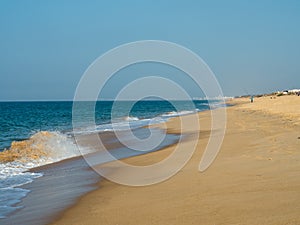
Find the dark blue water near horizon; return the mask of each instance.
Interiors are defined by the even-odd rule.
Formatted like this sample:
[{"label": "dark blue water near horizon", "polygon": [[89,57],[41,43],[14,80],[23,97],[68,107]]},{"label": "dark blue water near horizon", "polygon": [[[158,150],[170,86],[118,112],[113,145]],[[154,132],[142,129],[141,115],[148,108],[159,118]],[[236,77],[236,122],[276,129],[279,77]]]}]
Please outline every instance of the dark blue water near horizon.
[{"label": "dark blue water near horizon", "polygon": [[[18,141],[28,139],[34,134],[40,131],[52,131],[67,132],[72,130],[72,111],[73,101],[50,101],[48,102],[0,102],[0,151],[10,147],[12,141]],[[208,101],[204,100],[191,101],[174,101],[170,102],[166,101],[137,101],[139,102],[126,101],[118,102],[116,109],[114,112],[114,118],[126,118],[133,121],[155,118],[165,114],[176,115],[176,113],[193,111],[197,110],[200,111],[209,109]],[[95,120],[97,125],[103,125],[112,123],[111,112],[114,101],[97,101],[95,107]],[[85,108],[94,102],[82,102],[82,121],[84,125]],[[128,108],[132,106],[131,110],[128,113]]]}]

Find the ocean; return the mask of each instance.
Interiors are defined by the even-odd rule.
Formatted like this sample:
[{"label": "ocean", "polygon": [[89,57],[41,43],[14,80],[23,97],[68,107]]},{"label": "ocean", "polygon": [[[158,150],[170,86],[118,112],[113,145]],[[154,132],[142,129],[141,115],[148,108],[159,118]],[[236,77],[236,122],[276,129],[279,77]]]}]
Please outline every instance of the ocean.
[{"label": "ocean", "polygon": [[[110,143],[116,143],[116,138],[113,134],[114,129],[121,130],[125,136],[129,126],[137,136],[147,135],[143,127],[152,124],[162,123],[173,117],[209,110],[211,105],[206,100],[188,101],[174,101],[174,102],[150,100],[134,102],[126,101],[118,102],[118,108],[112,113],[113,101],[98,101],[95,106],[95,120],[96,126],[89,126],[85,125],[86,106],[94,103],[88,102],[82,102],[79,121],[80,126],[72,128],[72,109],[73,103],[69,101],[63,102],[0,102],[0,223],[3,224],[22,221],[22,224],[29,224],[33,221],[25,221],[24,216],[39,217],[40,224],[47,224],[47,220],[42,218],[45,214],[56,213],[71,204],[81,195],[91,190],[93,186],[100,179],[92,170],[84,170],[89,167],[82,158],[75,158],[83,154],[89,154],[98,150],[91,146],[86,145],[83,152],[79,152],[74,140],[74,134],[83,136],[101,134],[110,150],[118,159],[148,152],[137,152],[120,145]],[[168,135],[163,142],[155,149],[150,150],[155,151],[172,144],[179,140],[179,135]],[[51,199],[37,200],[46,192],[53,193],[55,188],[57,189]],[[81,172],[90,179],[79,182]],[[46,213],[31,215],[35,211],[44,209]],[[61,179],[68,177],[68,183],[61,184]],[[51,187],[56,179],[56,187]],[[128,113],[128,107],[134,105]],[[154,132],[166,132],[154,129]],[[46,203],[51,201],[51,207]],[[215,107],[219,106],[215,100]],[[104,159],[99,163],[105,163]],[[68,190],[67,194],[62,190]],[[74,158],[74,160],[65,160]]]}]

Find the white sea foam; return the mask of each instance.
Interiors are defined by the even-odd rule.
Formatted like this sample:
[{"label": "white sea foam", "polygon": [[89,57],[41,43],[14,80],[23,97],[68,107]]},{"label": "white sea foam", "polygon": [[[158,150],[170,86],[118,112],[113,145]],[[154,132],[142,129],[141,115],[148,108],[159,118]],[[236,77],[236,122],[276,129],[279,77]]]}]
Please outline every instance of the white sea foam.
[{"label": "white sea foam", "polygon": [[180,112],[174,111],[163,114],[162,113],[162,117],[174,117],[186,115],[195,113],[198,111],[196,110],[185,110],[181,111],[178,111]]},{"label": "white sea foam", "polygon": [[[113,123],[100,124],[89,127],[82,127],[66,134],[63,134],[59,132],[39,132],[35,134],[28,140],[13,143],[11,149],[12,150],[19,150],[14,153],[21,153],[20,157],[16,157],[13,161],[5,160],[0,163],[0,218],[4,217],[17,208],[16,205],[23,197],[27,195],[29,191],[20,187],[43,175],[40,173],[29,172],[28,170],[35,167],[63,160],[64,159],[73,157],[81,154],[72,140],[66,136],[74,133],[81,134],[85,134],[108,131],[133,129],[153,124],[162,123],[173,117],[191,114],[201,110],[197,109],[196,110],[173,111],[150,118],[141,118],[146,114],[138,114],[142,117],[140,118],[132,116],[122,117],[112,121]],[[220,104],[215,103],[215,106],[205,103],[201,103],[205,108],[214,107],[220,107]],[[90,149],[86,149],[86,153],[90,152]]]},{"label": "white sea foam", "polygon": [[[119,130],[125,130],[132,129],[154,124],[166,122],[169,118],[191,114],[201,110],[197,109],[194,110],[173,111],[151,118],[145,118],[141,119],[137,117],[129,116],[118,119],[113,123],[101,124],[91,127],[81,128],[65,134],[58,132],[39,132],[35,134],[28,140],[13,143],[11,149],[16,148],[25,148],[18,151],[25,154],[12,162],[0,163],[0,218],[4,217],[16,209],[16,205],[23,197],[27,195],[29,191],[18,187],[31,182],[42,175],[41,173],[28,172],[29,169],[35,167],[52,163],[80,155],[81,153],[71,139],[66,135],[71,134],[86,134],[100,132]],[[86,150],[85,154],[91,152],[90,148]]]},{"label": "white sea foam", "polygon": [[[17,209],[15,205],[21,201],[21,199],[27,195],[29,191],[18,187],[32,182],[35,178],[42,177],[41,173],[28,172],[28,170],[35,167],[44,165],[63,160],[64,159],[77,156],[81,154],[72,140],[65,135],[58,132],[38,132],[29,139],[24,141],[13,142],[11,147],[5,154],[9,155],[11,150],[15,157],[18,151],[20,155],[13,161],[4,162],[0,163],[0,218],[3,218],[13,211]],[[86,149],[86,153],[90,152],[90,149]]]},{"label": "white sea foam", "polygon": [[196,110],[185,110],[177,112],[175,111],[168,112],[161,115],[155,116],[157,117],[140,119],[138,117],[134,117],[130,116],[115,119],[113,123],[102,124],[89,127],[82,128],[74,130],[69,133],[81,135],[82,134],[88,134],[100,132],[115,131],[121,131],[138,128],[143,127],[149,125],[161,123],[166,122],[169,118],[191,114],[200,111],[199,109],[194,109]]},{"label": "white sea foam", "polygon": [[128,116],[124,118],[126,121],[137,121],[140,119],[138,117],[134,117]]}]

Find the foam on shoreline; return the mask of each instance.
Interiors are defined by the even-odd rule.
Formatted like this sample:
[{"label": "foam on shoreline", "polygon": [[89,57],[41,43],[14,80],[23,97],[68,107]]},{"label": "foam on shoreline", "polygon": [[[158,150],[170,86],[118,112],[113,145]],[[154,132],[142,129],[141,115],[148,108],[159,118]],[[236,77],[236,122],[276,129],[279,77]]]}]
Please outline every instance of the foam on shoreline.
[{"label": "foam on shoreline", "polygon": [[18,188],[23,185],[30,183],[35,179],[44,175],[41,173],[29,172],[28,170],[36,167],[49,164],[80,155],[76,145],[65,135],[58,132],[41,131],[31,136],[28,140],[11,142],[12,144],[10,148],[0,153],[0,194],[0,217],[2,218],[18,208],[14,206],[20,202],[22,198],[28,194],[29,190]]}]

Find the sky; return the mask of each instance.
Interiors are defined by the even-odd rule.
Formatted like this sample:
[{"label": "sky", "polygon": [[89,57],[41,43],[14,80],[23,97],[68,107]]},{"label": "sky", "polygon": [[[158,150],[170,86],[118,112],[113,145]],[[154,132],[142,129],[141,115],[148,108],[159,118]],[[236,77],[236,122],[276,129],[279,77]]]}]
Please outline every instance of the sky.
[{"label": "sky", "polygon": [[[113,48],[129,42],[144,40],[162,40],[176,43],[190,49],[201,57],[213,71],[223,91],[224,95],[231,96],[260,93],[266,93],[286,89],[300,88],[300,1],[237,0],[219,1],[214,0],[208,1],[162,1],[76,1],[56,0],[32,1],[0,0],[0,101],[14,100],[68,100],[73,99],[76,88],[80,79],[90,64],[101,55]],[[131,68],[119,75],[104,91],[101,97],[107,99],[114,98],[120,88],[129,81],[146,74],[153,70],[146,64],[144,68]],[[182,79],[182,75],[174,75],[177,71],[154,68],[155,73],[162,73],[164,77],[172,79],[184,87],[192,97],[199,97],[201,90],[188,79]]]}]

